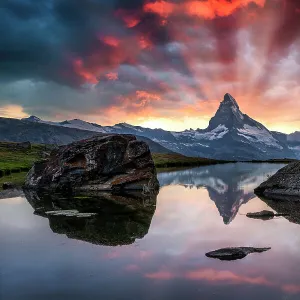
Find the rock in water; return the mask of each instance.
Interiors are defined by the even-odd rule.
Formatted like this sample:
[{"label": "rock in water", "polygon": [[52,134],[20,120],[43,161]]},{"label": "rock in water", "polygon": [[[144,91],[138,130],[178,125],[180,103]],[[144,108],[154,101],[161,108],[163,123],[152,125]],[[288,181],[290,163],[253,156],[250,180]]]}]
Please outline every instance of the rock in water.
[{"label": "rock in water", "polygon": [[137,141],[135,136],[131,135],[123,135],[112,134],[108,135],[100,135],[93,138],[76,142],[52,151],[50,158],[36,163],[26,177],[25,188],[61,191],[83,190],[88,191],[94,190],[103,191],[139,190],[146,192],[156,191],[160,188],[156,175],[156,171],[148,145],[145,142]]},{"label": "rock in water", "polygon": [[295,162],[288,165],[281,169],[258,187],[254,190],[257,195],[264,196],[271,199],[278,200],[300,200],[300,162]]},{"label": "rock in water", "polygon": [[206,256],[210,258],[214,258],[222,260],[226,260],[228,261],[241,259],[247,256],[248,254],[253,253],[259,253],[267,251],[271,249],[270,247],[266,248],[262,248],[244,247],[235,247],[233,248],[224,248],[207,253],[206,252]]},{"label": "rock in water", "polygon": [[260,212],[248,213],[246,215],[247,217],[257,219],[268,220],[274,218],[275,214],[273,213],[275,212],[264,210]]}]

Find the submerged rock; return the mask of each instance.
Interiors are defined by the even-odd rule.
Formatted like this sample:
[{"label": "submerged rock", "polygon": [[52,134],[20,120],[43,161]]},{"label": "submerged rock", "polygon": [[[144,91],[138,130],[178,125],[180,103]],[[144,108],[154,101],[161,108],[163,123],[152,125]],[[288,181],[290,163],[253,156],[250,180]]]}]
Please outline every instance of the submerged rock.
[{"label": "submerged rock", "polygon": [[273,213],[275,212],[264,210],[260,212],[248,213],[245,215],[250,218],[259,219],[268,220],[274,218],[275,214]]},{"label": "submerged rock", "polygon": [[257,195],[263,196],[270,199],[285,200],[295,200],[300,201],[300,162],[295,162],[288,165],[281,169],[258,187],[254,190]]},{"label": "submerged rock", "polygon": [[210,258],[214,258],[222,260],[226,260],[228,261],[241,259],[247,256],[248,254],[253,253],[259,253],[267,251],[271,249],[270,247],[266,248],[262,248],[244,247],[234,247],[232,248],[224,248],[210,252],[206,253],[206,256]]},{"label": "submerged rock", "polygon": [[148,195],[138,192],[123,194],[117,194],[101,192],[97,192],[70,196],[56,193],[42,193],[41,191],[29,190],[23,191],[28,201],[34,209],[34,213],[43,217],[48,218],[50,227],[53,232],[66,235],[68,238],[75,239],[99,245],[113,246],[122,245],[126,245],[134,243],[136,239],[141,239],[147,234],[156,208],[156,194]]},{"label": "submerged rock", "polygon": [[6,190],[0,191],[0,200],[2,199],[6,199],[20,197],[24,196],[24,194],[22,190],[20,189],[10,189]]},{"label": "submerged rock", "polygon": [[155,191],[160,187],[156,175],[156,171],[148,145],[145,142],[137,141],[135,136],[129,135],[124,135],[110,134],[108,135],[100,135],[93,138],[73,143],[59,148],[52,151],[49,159],[41,161],[35,164],[28,174],[25,184],[25,188],[34,189],[54,190],[57,191],[84,190],[89,191],[94,190],[105,191],[138,190],[146,192]]},{"label": "submerged rock", "polygon": [[284,213],[275,213],[272,211],[271,211],[264,210],[260,212],[248,213],[246,215],[247,217],[256,219],[269,220],[275,218],[273,217],[286,216],[288,215]]},{"label": "submerged rock", "polygon": [[15,184],[11,182],[4,182],[2,186],[3,190],[16,189],[16,184]]}]

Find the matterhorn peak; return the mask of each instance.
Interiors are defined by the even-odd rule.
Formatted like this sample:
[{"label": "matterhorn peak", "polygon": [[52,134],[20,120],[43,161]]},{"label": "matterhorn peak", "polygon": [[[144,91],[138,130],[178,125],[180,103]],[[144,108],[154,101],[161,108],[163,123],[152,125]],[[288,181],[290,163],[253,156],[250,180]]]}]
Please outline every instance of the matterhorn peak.
[{"label": "matterhorn peak", "polygon": [[228,93],[227,92],[224,96],[224,100],[220,103],[223,104],[233,106],[235,106],[238,110],[239,108],[239,107],[235,99]]}]

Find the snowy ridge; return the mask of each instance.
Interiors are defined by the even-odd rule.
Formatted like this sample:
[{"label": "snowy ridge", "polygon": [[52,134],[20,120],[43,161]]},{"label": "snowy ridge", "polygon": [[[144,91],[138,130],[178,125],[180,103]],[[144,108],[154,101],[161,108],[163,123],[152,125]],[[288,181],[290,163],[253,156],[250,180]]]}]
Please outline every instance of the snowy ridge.
[{"label": "snowy ridge", "polygon": [[105,129],[104,129],[99,126],[99,127],[94,125],[91,123],[86,122],[78,119],[73,119],[75,120],[66,121],[61,123],[61,125],[65,127],[74,128],[91,131],[99,132],[104,133],[106,132]]},{"label": "snowy ridge", "polygon": [[239,129],[237,129],[239,133],[237,134],[247,139],[251,142],[255,142],[262,143],[266,144],[266,145],[275,147],[279,149],[283,149],[283,147],[279,145],[277,140],[274,138],[270,132],[262,128],[263,129],[245,124],[243,128]]}]

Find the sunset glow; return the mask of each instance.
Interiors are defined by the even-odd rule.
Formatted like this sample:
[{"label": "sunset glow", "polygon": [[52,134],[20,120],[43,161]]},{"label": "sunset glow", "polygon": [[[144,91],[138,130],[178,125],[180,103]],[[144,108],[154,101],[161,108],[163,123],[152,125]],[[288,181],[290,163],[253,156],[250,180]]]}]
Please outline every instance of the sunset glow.
[{"label": "sunset glow", "polygon": [[[9,114],[3,110],[9,104],[19,108],[27,115],[33,114],[56,121],[58,115],[76,116],[84,120],[106,125],[124,122],[138,125],[180,130],[205,127],[213,115],[226,92],[232,94],[238,102],[242,111],[272,129],[284,132],[292,132],[300,128],[298,113],[300,104],[300,57],[299,53],[300,41],[300,1],[268,0],[207,0],[203,1],[189,0],[141,0],[130,2],[123,0],[112,5],[82,4],[74,22],[69,21],[74,17],[64,11],[57,0],[52,7],[42,7],[38,15],[28,15],[23,20],[11,7],[3,10],[3,19],[10,21],[10,25],[4,38],[8,55],[1,69],[1,78],[5,78],[0,84],[0,114],[4,116],[19,117],[20,113],[12,109]],[[30,41],[11,40],[21,26],[25,36],[30,36]],[[44,18],[48,32],[42,35],[37,25]],[[73,12],[78,10],[73,1],[66,1],[66,5]],[[53,15],[51,20],[44,16]]]}]

